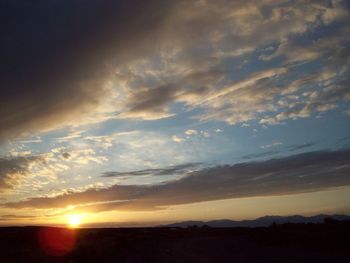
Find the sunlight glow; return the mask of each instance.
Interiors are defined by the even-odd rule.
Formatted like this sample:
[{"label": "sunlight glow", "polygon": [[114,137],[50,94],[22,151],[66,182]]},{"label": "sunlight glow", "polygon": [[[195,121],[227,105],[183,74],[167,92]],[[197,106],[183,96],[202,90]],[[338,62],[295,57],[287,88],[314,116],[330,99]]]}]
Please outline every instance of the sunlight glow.
[{"label": "sunlight glow", "polygon": [[72,215],[69,215],[68,218],[68,224],[70,228],[76,228],[80,226],[82,222],[82,215],[76,214]]}]

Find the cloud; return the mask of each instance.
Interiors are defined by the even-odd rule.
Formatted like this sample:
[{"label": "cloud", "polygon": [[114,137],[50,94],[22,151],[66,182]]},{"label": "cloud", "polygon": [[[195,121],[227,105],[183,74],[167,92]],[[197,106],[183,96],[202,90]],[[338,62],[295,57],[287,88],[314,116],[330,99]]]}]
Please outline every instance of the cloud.
[{"label": "cloud", "polygon": [[[0,190],[5,189],[3,190],[15,189],[14,194],[19,193],[30,193],[34,191],[47,191],[49,187],[57,187],[57,183],[64,186],[66,180],[68,181],[68,171],[70,175],[69,180],[75,180],[79,175],[77,171],[82,168],[86,169],[103,164],[108,161],[108,158],[100,153],[96,153],[93,149],[87,148],[80,148],[78,149],[62,147],[51,148],[51,151],[35,155],[29,152],[12,152],[12,156],[0,157]],[[75,177],[70,176],[74,173]]]},{"label": "cloud", "polygon": [[[306,1],[286,2],[282,5],[276,1],[233,1],[206,1],[199,5],[194,2],[179,3],[171,12],[164,26],[173,33],[170,37],[166,32],[162,32],[160,55],[147,57],[118,68],[118,79],[122,84],[126,99],[123,108],[127,110],[118,115],[123,118],[133,118],[153,120],[172,116],[176,113],[171,111],[171,104],[182,103],[189,109],[199,108],[203,111],[196,117],[203,121],[218,120],[233,124],[259,119],[263,113],[272,114],[279,111],[279,115],[262,118],[261,124],[273,124],[289,118],[308,117],[311,113],[331,110],[342,100],[341,91],[335,92],[340,96],[334,96],[331,101],[325,98],[321,101],[305,101],[299,96],[294,96],[294,103],[287,102],[292,97],[284,96],[299,90],[303,84],[312,84],[314,90],[318,90],[321,98],[326,90],[320,90],[315,86],[321,84],[325,87],[347,71],[349,65],[346,54],[349,40],[348,33],[349,10],[344,1],[334,1],[331,5],[318,0],[311,4]],[[232,73],[225,67],[225,63],[242,59],[247,55],[257,51],[263,54],[260,57],[266,60],[283,57],[279,67],[273,68],[265,65],[266,70],[251,70],[249,75],[244,74],[242,79],[232,79]],[[295,73],[302,64],[317,59],[325,60],[325,64],[321,66],[323,74],[309,73],[302,77]],[[311,34],[310,30],[319,30],[333,23],[338,23],[339,27],[320,36]],[[308,46],[296,36],[310,34],[307,40]],[[278,46],[272,54],[264,54],[271,51],[265,47]],[[322,78],[330,72],[335,73],[326,81]]]},{"label": "cloud", "polygon": [[[276,50],[276,51],[269,55],[264,54],[260,56],[261,59],[266,60],[270,60],[277,57],[282,56],[286,57],[284,64],[298,63],[303,62],[303,63],[312,61],[319,58],[325,54],[329,56],[334,56],[343,49],[343,45],[350,40],[349,35],[349,27],[344,27],[329,33],[326,38],[322,38],[318,39],[309,45],[308,46],[304,46],[297,42],[292,40],[283,39]],[[346,9],[342,9],[343,14],[347,13]],[[346,19],[346,16],[342,17]]]},{"label": "cloud", "polygon": [[311,142],[307,143],[299,144],[291,145],[288,147],[289,151],[295,151],[307,148],[314,147],[312,146],[316,145],[316,142]]},{"label": "cloud", "polygon": [[174,135],[173,137],[172,135],[172,140],[175,142],[179,143],[185,141],[185,138],[184,138]]},{"label": "cloud", "polygon": [[19,185],[22,180],[27,177],[31,176],[31,169],[35,164],[44,162],[44,156],[17,156],[15,157],[0,157],[0,192],[6,190],[12,189]]},{"label": "cloud", "polygon": [[261,145],[260,148],[263,149],[269,148],[277,146],[284,144],[283,143],[279,141],[273,141],[271,144]]},{"label": "cloud", "polygon": [[40,137],[35,139],[23,140],[19,141],[19,143],[24,144],[29,144],[38,143],[42,143],[42,139]]},{"label": "cloud", "polygon": [[346,142],[346,141],[350,140],[350,135],[346,136],[345,136],[338,139],[337,142],[338,143]]},{"label": "cloud", "polygon": [[62,157],[65,159],[69,159],[71,155],[69,153],[65,152],[63,154],[62,152]]},{"label": "cloud", "polygon": [[[147,120],[160,119],[169,117],[174,115],[170,113],[167,106],[168,102],[173,100],[175,95],[176,89],[172,88],[170,84],[165,86],[160,86],[155,88],[142,90],[133,93],[128,99],[128,105],[129,109],[125,112],[120,114],[119,117],[134,118],[141,118]],[[158,117],[154,117],[155,114]]]},{"label": "cloud", "polygon": [[129,141],[130,137],[140,135],[140,131],[134,130],[130,130],[132,131],[116,132],[109,135],[98,135],[86,136],[82,138],[87,141],[89,145],[93,144],[97,147],[102,147],[103,149],[107,149],[113,146],[114,143]]},{"label": "cloud", "polygon": [[190,136],[193,135],[197,135],[198,133],[198,131],[193,129],[188,129],[190,130],[186,130],[185,133],[185,134]]},{"label": "cloud", "polygon": [[254,159],[259,158],[266,157],[278,154],[280,152],[278,151],[266,151],[264,152],[251,154],[242,156],[241,159]]},{"label": "cloud", "polygon": [[69,205],[82,206],[76,209],[97,211],[110,210],[152,210],[175,205],[214,200],[258,196],[283,195],[319,191],[337,187],[350,186],[349,174],[350,170],[350,149],[345,149],[336,151],[319,151],[300,154],[258,162],[249,162],[232,165],[215,166],[188,173],[179,179],[155,185],[116,185],[103,189],[91,189],[77,193],[72,192],[54,197],[36,197],[16,202],[3,203],[3,206],[9,208],[39,208],[43,209],[56,208],[63,208]]},{"label": "cloud", "polygon": [[114,98],[114,92],[108,82],[113,77],[110,66],[131,59],[148,48],[172,3],[157,0],[147,1],[96,1],[92,0],[84,1],[36,1],[31,3],[23,0],[7,1],[1,4],[2,29],[1,44],[1,60],[0,64],[1,74],[0,83],[1,89],[0,108],[0,139],[11,138],[31,132],[45,131],[66,126],[74,126],[85,123],[101,121],[111,117],[111,110],[108,105]]},{"label": "cloud", "polygon": [[[188,110],[199,108],[202,112],[196,118],[205,121],[218,120],[233,124],[259,119],[261,114],[281,111],[275,116],[262,118],[263,124],[276,123],[289,118],[306,117],[315,111],[321,112],[335,108],[345,91],[338,86],[331,97],[326,89],[319,91],[316,99],[311,98],[309,103],[298,101],[286,108],[279,107],[276,102],[284,92],[279,79],[285,79],[284,86],[296,78],[287,67],[291,63],[310,61],[314,59],[323,59],[325,68],[336,68],[339,76],[348,69],[349,63],[347,54],[349,11],[345,1],[332,1],[328,3],[321,1],[294,1],[281,3],[275,0],[245,1],[210,0],[206,1],[163,1],[159,0],[145,1],[138,0],[128,1],[100,1],[88,0],[29,3],[23,0],[3,2],[0,13],[4,27],[1,44],[0,83],[2,94],[0,101],[0,140],[46,131],[67,126],[76,126],[104,121],[111,118],[154,120],[174,116],[173,104],[183,104]],[[263,66],[269,70],[253,70],[239,78],[235,77],[229,64],[237,59],[246,61],[253,52],[258,52],[265,61],[282,57],[283,61],[275,68]],[[337,23],[337,30],[309,39],[310,48],[297,41],[298,37]],[[271,55],[266,47],[276,47]]]},{"label": "cloud", "polygon": [[181,174],[188,172],[190,170],[192,170],[200,165],[200,163],[187,163],[189,164],[184,164],[176,165],[165,168],[160,168],[146,169],[134,171],[124,172],[118,172],[114,171],[110,172],[104,172],[102,176],[103,177],[124,177],[145,176],[160,176],[164,175]]},{"label": "cloud", "polygon": [[230,124],[245,122],[256,119],[260,112],[273,111],[277,109],[273,102],[275,97],[279,92],[275,82],[278,77],[287,73],[287,68],[276,68],[274,69],[264,70],[253,74],[245,79],[227,86],[220,91],[214,92],[206,98],[199,105],[205,109],[205,114],[203,114],[197,117],[201,120],[220,120],[228,122]]},{"label": "cloud", "polygon": [[338,145],[343,148],[348,148],[350,144],[350,136],[345,136],[340,138],[336,141],[336,145]]},{"label": "cloud", "polygon": [[276,115],[262,118],[260,121],[261,124],[277,124],[289,119],[293,119],[306,118],[310,116],[314,113],[321,113],[336,108],[340,102],[345,102],[345,103],[350,101],[350,92],[348,88],[349,82],[349,78],[343,78],[331,84],[323,84],[320,82],[317,84],[324,87],[321,89],[303,93],[303,99],[295,101],[291,103],[286,103],[285,109]]},{"label": "cloud", "polygon": [[101,164],[107,161],[108,159],[107,157],[96,153],[95,150],[88,148],[84,148],[86,149],[78,149],[72,150],[69,152],[64,152],[61,154],[63,158],[65,161],[70,163],[71,164],[73,163],[79,166],[87,165],[91,162],[99,164]]},{"label": "cloud", "polygon": [[4,215],[0,216],[0,221],[16,220],[23,219],[34,219],[38,217],[39,216],[29,215],[15,215],[7,214],[9,215]]},{"label": "cloud", "polygon": [[85,132],[83,131],[73,131],[66,135],[67,136],[55,138],[56,141],[60,143],[67,142],[68,142],[74,139],[81,138],[83,133]]},{"label": "cloud", "polygon": [[[112,146],[113,144],[112,152],[109,156],[109,162],[104,164],[113,167],[118,167],[119,171],[140,170],[145,168],[175,165],[187,162],[194,162],[207,156],[209,150],[206,146],[199,154],[196,148],[183,147],[183,143],[177,143],[172,140],[172,135],[164,134],[157,132],[137,130],[132,131],[113,133],[109,135],[93,136],[89,136],[82,138],[82,144],[88,144],[89,148],[95,149],[93,150],[100,155],[100,151]],[[105,155],[104,150],[101,155]]]}]

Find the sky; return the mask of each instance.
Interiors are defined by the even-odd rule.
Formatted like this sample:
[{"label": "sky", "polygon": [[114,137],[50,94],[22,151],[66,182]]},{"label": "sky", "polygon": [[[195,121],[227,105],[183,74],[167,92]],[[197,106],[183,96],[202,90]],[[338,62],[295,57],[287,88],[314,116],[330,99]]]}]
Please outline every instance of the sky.
[{"label": "sky", "polygon": [[248,219],[266,215],[279,215],[333,213],[350,214],[350,3],[345,0],[243,0],[173,0],[127,0],[56,0],[50,1],[2,0],[0,4],[1,29],[0,56],[0,225],[66,224],[67,218],[77,214],[86,225],[148,225],[185,220]]}]

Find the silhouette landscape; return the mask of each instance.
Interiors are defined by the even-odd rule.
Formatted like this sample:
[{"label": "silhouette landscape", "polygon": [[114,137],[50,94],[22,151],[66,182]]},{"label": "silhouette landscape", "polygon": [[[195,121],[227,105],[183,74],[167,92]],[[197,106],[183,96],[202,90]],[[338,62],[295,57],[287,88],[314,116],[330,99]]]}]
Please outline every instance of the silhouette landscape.
[{"label": "silhouette landscape", "polygon": [[222,225],[216,227],[194,224],[187,227],[170,227],[172,226],[141,228],[83,228],[77,229],[30,227],[10,227],[0,228],[1,242],[0,262],[158,262],[278,262],[347,262],[350,255],[348,238],[350,234],[350,220],[337,220],[335,216],[324,217],[324,222],[314,223],[287,223],[279,224],[273,223],[267,227],[226,227]]}]

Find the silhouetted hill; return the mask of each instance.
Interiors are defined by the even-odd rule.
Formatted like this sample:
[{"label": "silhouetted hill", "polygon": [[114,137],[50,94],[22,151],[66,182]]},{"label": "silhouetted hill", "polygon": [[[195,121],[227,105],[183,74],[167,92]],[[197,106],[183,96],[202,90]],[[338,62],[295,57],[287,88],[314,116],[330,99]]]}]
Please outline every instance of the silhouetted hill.
[{"label": "silhouetted hill", "polygon": [[194,263],[199,262],[212,263],[247,263],[252,262],[267,263],[307,263],[342,263],[349,262],[350,254],[349,246],[350,226],[350,221],[341,221],[327,219],[323,224],[275,224],[268,227],[246,228],[216,228],[206,227],[172,228],[96,228],[75,229],[36,227],[14,227],[0,228],[0,262],[8,263],[15,262],[71,262],[86,262],[151,263]]},{"label": "silhouetted hill", "polygon": [[201,221],[186,221],[165,225],[165,227],[183,227],[196,226],[201,227],[205,225],[211,227],[219,227],[217,228],[226,227],[266,227],[271,225],[274,223],[278,224],[293,223],[320,223],[324,222],[325,218],[329,218],[341,221],[346,220],[350,220],[350,216],[346,215],[327,215],[322,214],[308,217],[298,215],[288,216],[266,216],[262,217],[252,220],[246,220],[238,221],[223,219],[224,220]]}]

